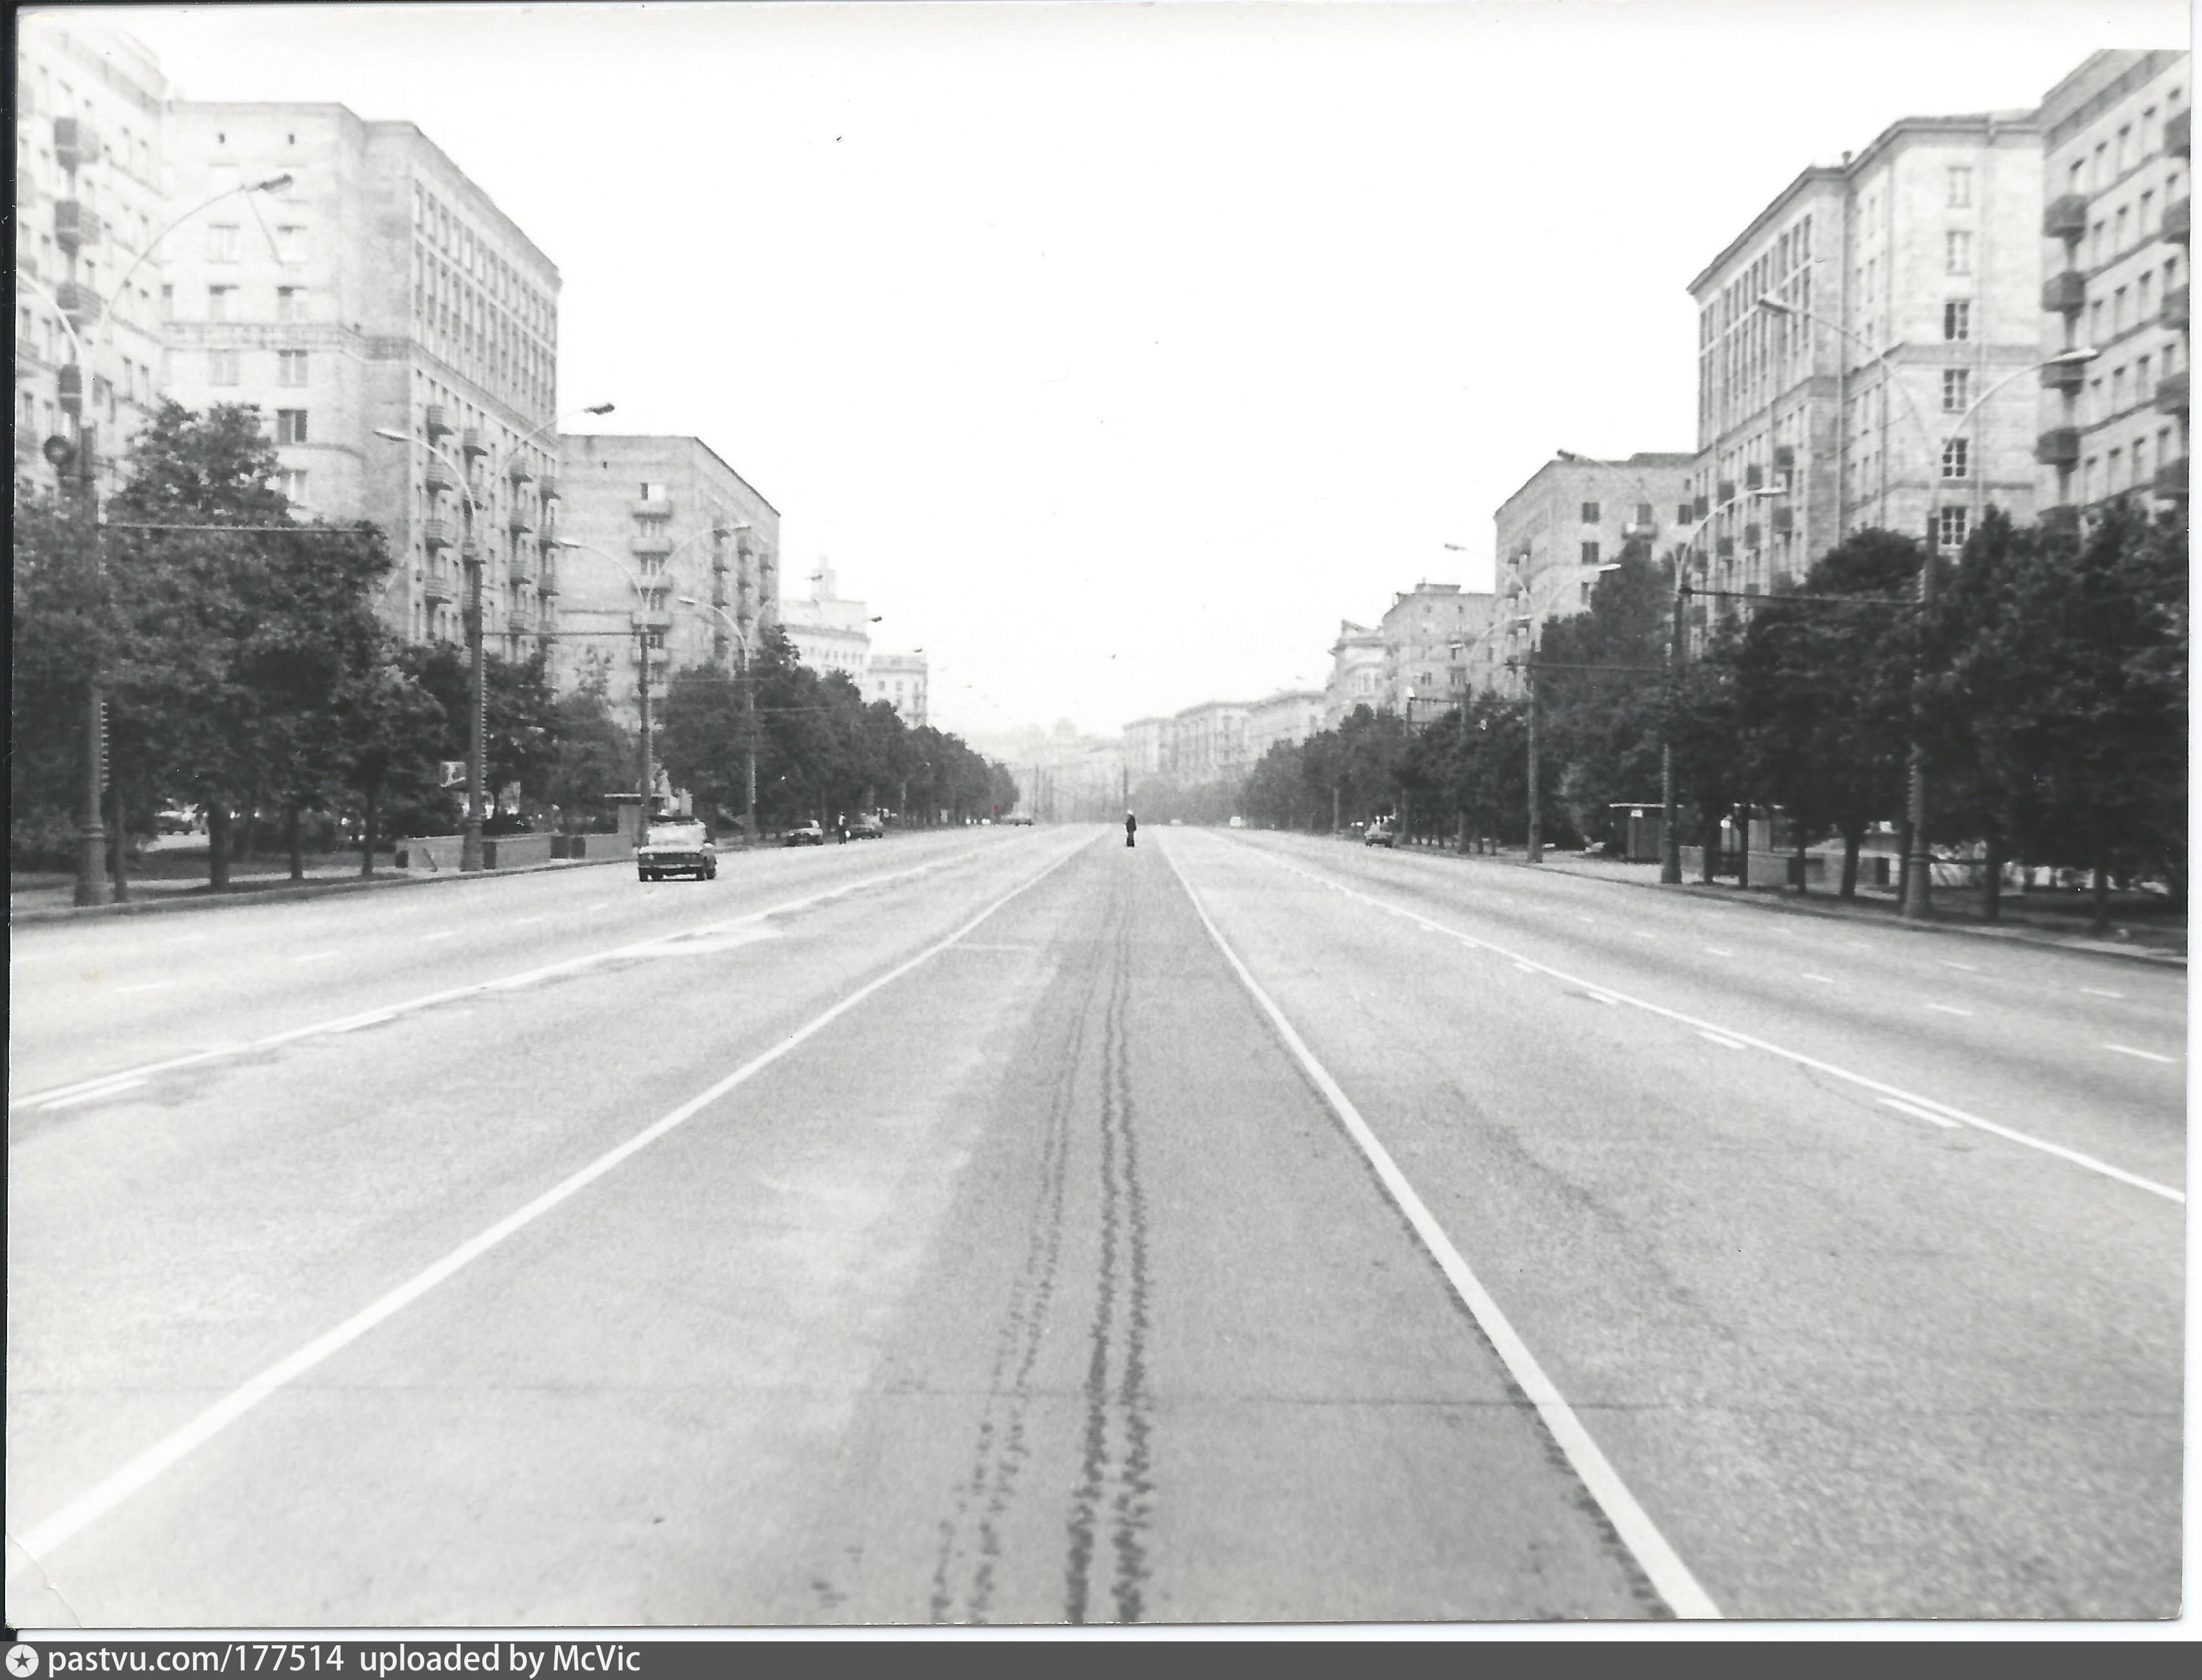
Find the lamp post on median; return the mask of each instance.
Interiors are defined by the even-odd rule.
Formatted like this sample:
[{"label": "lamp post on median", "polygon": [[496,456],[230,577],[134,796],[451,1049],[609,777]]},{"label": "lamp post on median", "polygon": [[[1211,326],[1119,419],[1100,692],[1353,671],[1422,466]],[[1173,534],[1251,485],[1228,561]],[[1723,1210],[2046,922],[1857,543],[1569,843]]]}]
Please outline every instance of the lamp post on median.
[{"label": "lamp post on median", "polygon": [[[2050,367],[2084,366],[2102,353],[2091,346],[2072,346],[2046,359],[2014,370],[1993,384],[1958,415],[1937,446],[1911,396],[1887,359],[1892,345],[1877,353],[1886,384],[1895,385],[1925,449],[1925,476],[1928,483],[1925,543],[1914,598],[1922,617],[1931,600],[1933,561],[1940,546],[1939,513],[1931,487],[1964,437],[1965,426],[1990,398],[2020,379]],[[1932,916],[1932,854],[1925,837],[1930,796],[1923,731],[1919,725],[1917,689],[1915,673],[1912,738],[1909,751],[1905,825],[1909,830],[1899,913],[1906,919],[1924,919]],[[1768,294],[1755,300],[1757,309],[1779,316],[1793,317],[1825,326],[1869,350],[1871,346],[1858,335],[1817,314]]]},{"label": "lamp post on median", "polygon": [[749,637],[738,622],[717,605],[690,596],[681,596],[683,604],[701,608],[717,615],[733,631],[741,650],[741,666],[739,681],[744,705],[744,732],[745,760],[745,837],[750,845],[757,844],[757,725]]},{"label": "lamp post on median", "polygon": [[[1540,777],[1540,700],[1534,628],[1541,615],[1538,608],[1533,606],[1507,620],[1509,639],[1518,634],[1529,636],[1527,655],[1516,664],[1524,674],[1527,695],[1527,754],[1526,773],[1528,802],[1526,846],[1527,862],[1541,864],[1541,809]],[[1525,580],[1517,584],[1511,596],[1517,602],[1528,602],[1534,592]],[[1619,562],[1604,562],[1595,567],[1595,574],[1601,575],[1619,570]],[[1580,577],[1572,574],[1552,580],[1556,585],[1580,584]]]}]

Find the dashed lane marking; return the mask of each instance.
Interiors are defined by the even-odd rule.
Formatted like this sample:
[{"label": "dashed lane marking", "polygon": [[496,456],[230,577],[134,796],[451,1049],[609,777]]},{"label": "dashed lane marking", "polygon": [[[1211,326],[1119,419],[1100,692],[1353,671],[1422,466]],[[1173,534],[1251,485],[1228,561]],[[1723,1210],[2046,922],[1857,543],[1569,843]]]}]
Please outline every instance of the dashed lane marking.
[{"label": "dashed lane marking", "polygon": [[1940,1003],[1931,1003],[1927,1007],[1931,1010],[1962,1017],[1971,1017],[1976,1013],[1973,1010]]},{"label": "dashed lane marking", "polygon": [[1975,973],[1981,972],[1976,966],[1949,960],[1938,960],[1940,966],[1957,971]]},{"label": "dashed lane marking", "polygon": [[1707,946],[1704,948],[1705,953],[1719,957],[1729,957],[1733,955],[1733,952],[1727,949]]},{"label": "dashed lane marking", "polygon": [[447,930],[429,934],[421,937],[421,943],[430,943],[457,937],[457,930]]},{"label": "dashed lane marking", "polygon": [[2161,1064],[2172,1065],[2177,1060],[2175,1057],[2120,1044],[2105,1042],[2101,1048],[2115,1052]]},{"label": "dashed lane marking", "polygon": [[1837,983],[1833,978],[1816,973],[1804,973],[1799,976],[1804,980],[1832,985]]},{"label": "dashed lane marking", "polygon": [[2123,1000],[2126,995],[2121,992],[2098,988],[2083,986],[2077,989],[2083,994],[2112,999]]},{"label": "dashed lane marking", "polygon": [[1719,1046],[1734,1050],[1743,1050],[1746,1047],[1744,1043],[1712,1031],[1701,1029],[1698,1031],[1699,1037]]},{"label": "dashed lane marking", "polygon": [[1882,1104],[1915,1118],[1922,1119],[1945,1129],[1958,1129],[1958,1123],[1901,1099],[1884,1096],[1879,1100]]},{"label": "dashed lane marking", "polygon": [[333,949],[328,950],[303,954],[292,958],[291,961],[295,963],[314,962],[330,959],[342,955],[340,950]]},{"label": "dashed lane marking", "polygon": [[[362,1012],[280,1031],[246,1043],[223,1045],[9,1098],[8,1112],[43,1103],[104,1084],[118,1078],[167,1072],[249,1052],[268,1049],[321,1033],[342,1031],[469,996],[522,987],[616,958],[646,954],[661,941],[653,940],[596,951],[490,981],[468,984]],[[886,884],[971,861],[984,855],[975,850],[958,852],[902,870],[862,877],[840,885],[693,930],[692,936],[720,933],[833,900],[868,887]]]},{"label": "dashed lane marking", "polygon": [[1093,843],[1089,840],[1059,856],[941,940],[855,990],[766,1050],[659,1119],[598,1156],[321,1336],[261,1372],[22,1534],[7,1559],[6,1578],[10,1583],[281,1389],[335,1354],[501,1243],[792,1052],[873,995],[948,949]]},{"label": "dashed lane marking", "polygon": [[1352,1102],[1221,933],[1174,856],[1175,847],[1165,843],[1163,851],[1212,941],[1369,1162],[1385,1189],[1441,1269],[1515,1382],[1529,1400],[1578,1477],[1670,1609],[1681,1618],[1719,1618],[1721,1612],[1639,1501]]},{"label": "dashed lane marking", "polygon": [[[1809,1054],[1611,988],[1602,988],[1631,1007],[1684,1025],[1734,1038],[1743,1045],[1883,1096],[1902,1099],[1956,1121],[2181,1205],[2187,1200],[2183,1190],[2128,1171],[2076,1149],[1991,1120]],[[1298,866],[1258,845],[1247,848],[1273,866],[1471,948],[1529,966],[1569,985],[1591,990],[1601,984],[1529,959],[1507,948],[1448,926]],[[2128,1049],[2127,1053],[2169,1062],[2171,1059]],[[1246,845],[1210,836],[1211,843]]]}]

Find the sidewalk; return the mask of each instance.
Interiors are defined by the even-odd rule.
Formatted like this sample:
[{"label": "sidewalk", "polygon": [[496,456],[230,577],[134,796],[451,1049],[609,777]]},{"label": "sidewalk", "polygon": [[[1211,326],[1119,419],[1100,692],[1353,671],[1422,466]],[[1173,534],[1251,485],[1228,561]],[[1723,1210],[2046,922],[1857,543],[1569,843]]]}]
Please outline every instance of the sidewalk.
[{"label": "sidewalk", "polygon": [[[1902,919],[1893,892],[1861,888],[1857,900],[1842,901],[1831,891],[1799,895],[1793,890],[1775,888],[1741,889],[1732,884],[1707,884],[1695,880],[1662,888],[1657,863],[1629,863],[1592,855],[1546,850],[1539,868],[1749,907],[1769,912],[1862,922],[1915,933],[1966,936],[2038,947],[2081,951],[2184,969],[2187,953],[2185,918],[2114,919],[2108,937],[2095,934],[2079,916],[2028,909],[2019,895],[2006,894],[2001,921],[1992,925],[1980,919],[1977,893],[1937,889],[1935,918],[1928,922]],[[1528,867],[1525,853],[1516,850],[1478,855],[1445,851],[1440,855],[1457,861]],[[1398,855],[1440,855],[1436,848],[1402,847]]]}]

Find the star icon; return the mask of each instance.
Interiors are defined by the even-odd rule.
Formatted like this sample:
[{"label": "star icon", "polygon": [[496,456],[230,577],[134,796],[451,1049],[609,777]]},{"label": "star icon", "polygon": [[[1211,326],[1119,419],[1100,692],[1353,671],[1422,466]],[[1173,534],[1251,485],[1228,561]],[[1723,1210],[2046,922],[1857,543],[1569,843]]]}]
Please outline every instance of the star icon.
[{"label": "star icon", "polygon": [[5,1660],[8,1672],[17,1680],[27,1680],[38,1672],[40,1664],[38,1654],[32,1646],[19,1643],[11,1648]]}]

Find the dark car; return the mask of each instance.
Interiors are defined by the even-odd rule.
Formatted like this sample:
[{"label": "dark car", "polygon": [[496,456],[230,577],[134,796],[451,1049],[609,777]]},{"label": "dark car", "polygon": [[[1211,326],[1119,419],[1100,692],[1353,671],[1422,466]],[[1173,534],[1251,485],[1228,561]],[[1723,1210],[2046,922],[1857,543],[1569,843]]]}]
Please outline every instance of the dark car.
[{"label": "dark car", "polygon": [[698,820],[651,822],[635,854],[639,880],[658,880],[669,875],[687,874],[703,881],[716,878],[716,849],[704,824]]},{"label": "dark car", "polygon": [[783,846],[823,845],[827,843],[825,833],[820,824],[814,820],[806,822],[786,831],[782,838]]},{"label": "dark car", "polygon": [[884,828],[880,820],[870,814],[860,814],[847,821],[847,831],[851,840],[883,838]]},{"label": "dark car", "polygon": [[1389,849],[1396,846],[1396,829],[1389,820],[1381,819],[1369,824],[1363,835],[1363,841],[1365,846],[1382,846]]}]

